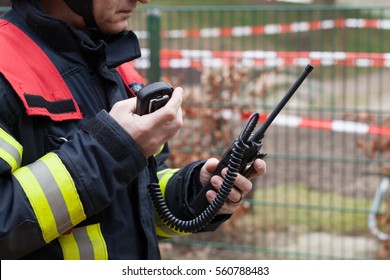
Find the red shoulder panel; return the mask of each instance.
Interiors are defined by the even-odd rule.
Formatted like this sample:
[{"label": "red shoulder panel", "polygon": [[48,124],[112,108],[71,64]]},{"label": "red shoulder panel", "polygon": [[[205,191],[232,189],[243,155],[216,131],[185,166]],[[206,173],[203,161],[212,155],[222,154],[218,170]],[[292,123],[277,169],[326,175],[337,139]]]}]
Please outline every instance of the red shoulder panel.
[{"label": "red shoulder panel", "polygon": [[0,19],[0,71],[10,83],[22,101],[26,109],[27,115],[32,115],[49,116],[53,121],[73,120],[82,119],[82,115],[78,106],[71,93],[60,74],[56,68],[47,56],[37,44],[16,26],[6,20]]},{"label": "red shoulder panel", "polygon": [[131,96],[136,96],[135,93],[136,92],[140,90],[140,88],[144,87],[144,80],[141,75],[137,72],[132,64],[132,62],[126,62],[116,68],[122,79],[125,85],[128,92]]}]

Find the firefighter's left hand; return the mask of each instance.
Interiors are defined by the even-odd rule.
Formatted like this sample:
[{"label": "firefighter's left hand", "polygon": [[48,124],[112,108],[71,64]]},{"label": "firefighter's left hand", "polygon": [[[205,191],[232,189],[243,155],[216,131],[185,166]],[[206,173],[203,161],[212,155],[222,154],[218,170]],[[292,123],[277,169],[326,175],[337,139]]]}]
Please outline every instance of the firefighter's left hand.
[{"label": "firefighter's left hand", "polygon": [[[266,163],[260,159],[256,159],[254,163],[254,171],[247,178],[239,174],[238,173],[237,177],[235,181],[234,187],[229,195],[228,199],[223,206],[219,213],[220,214],[233,214],[240,204],[243,198],[246,194],[252,190],[253,185],[250,180],[258,176],[265,174],[266,170]],[[219,160],[212,158],[207,160],[200,172],[200,180],[203,186],[207,184],[212,175],[211,182],[215,189],[219,190],[222,184],[222,177],[218,176],[212,176],[217,167]],[[206,193],[207,200],[211,203],[215,198],[217,194],[215,191],[211,190]],[[225,168],[222,172],[222,176],[225,176],[227,169]]]}]

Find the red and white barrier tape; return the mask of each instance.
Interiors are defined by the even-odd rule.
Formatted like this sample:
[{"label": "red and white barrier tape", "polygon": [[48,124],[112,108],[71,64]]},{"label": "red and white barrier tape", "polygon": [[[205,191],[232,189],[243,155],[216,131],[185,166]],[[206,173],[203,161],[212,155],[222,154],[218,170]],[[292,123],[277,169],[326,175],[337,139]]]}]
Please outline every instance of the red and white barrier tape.
[{"label": "red and white barrier tape", "polygon": [[[252,26],[240,26],[221,28],[207,28],[188,30],[180,29],[163,31],[161,35],[164,38],[205,38],[228,37],[241,37],[257,35],[271,35],[287,33],[307,32],[309,31],[328,30],[338,28],[354,28],[367,29],[390,30],[390,20],[349,18],[344,19],[330,19],[310,22],[308,21],[304,21],[291,23],[271,24]],[[139,39],[146,39],[148,35],[147,31],[135,31]]]},{"label": "red and white barrier tape", "polygon": [[[318,51],[306,52],[294,52],[256,51],[221,51],[199,50],[173,50],[163,49],[160,54],[161,58],[161,68],[197,68],[202,67],[219,68],[233,64],[242,67],[269,66],[269,67],[284,66],[303,66],[309,64],[316,66],[321,65],[326,66],[337,65],[341,65],[359,67],[390,67],[390,53],[371,53],[349,52],[322,52]],[[142,58],[135,61],[135,68],[144,69],[149,67],[149,49],[142,49]]]},{"label": "red and white barrier tape", "polygon": [[[365,134],[375,135],[390,136],[390,127],[373,126],[365,123],[348,121],[340,120],[327,120],[308,118],[300,117],[296,116],[278,115],[273,122],[272,125],[284,126],[288,127],[299,128],[305,128],[325,130],[329,131],[346,133]],[[259,122],[264,122],[268,116],[265,114],[260,116]],[[241,118],[246,119],[249,117],[249,114],[243,114]]]}]

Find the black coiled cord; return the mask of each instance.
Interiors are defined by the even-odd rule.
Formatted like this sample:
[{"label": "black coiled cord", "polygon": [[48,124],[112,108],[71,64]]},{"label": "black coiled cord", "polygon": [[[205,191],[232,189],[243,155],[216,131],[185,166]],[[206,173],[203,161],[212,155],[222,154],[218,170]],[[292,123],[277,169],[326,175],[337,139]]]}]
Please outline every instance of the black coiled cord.
[{"label": "black coiled cord", "polygon": [[166,204],[161,191],[159,184],[155,183],[150,184],[148,187],[149,192],[156,211],[164,223],[170,228],[180,232],[197,232],[204,228],[218,213],[226,201],[234,185],[235,180],[239,172],[242,160],[248,147],[247,143],[258,121],[259,117],[258,113],[253,113],[247,121],[238,139],[234,143],[234,144],[227,168],[227,173],[214,201],[198,216],[191,220],[182,220],[174,216]]}]

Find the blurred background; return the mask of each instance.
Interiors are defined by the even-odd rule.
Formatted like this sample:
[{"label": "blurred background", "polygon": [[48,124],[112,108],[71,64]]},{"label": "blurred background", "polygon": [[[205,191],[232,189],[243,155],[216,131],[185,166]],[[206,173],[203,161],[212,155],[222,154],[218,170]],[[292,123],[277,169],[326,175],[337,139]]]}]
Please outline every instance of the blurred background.
[{"label": "blurred background", "polygon": [[136,67],[151,81],[163,80],[185,88],[185,100],[183,106],[185,122],[180,134],[170,143],[172,154],[170,162],[174,168],[194,160],[221,155],[239,133],[247,117],[254,111],[266,117],[307,64],[315,66],[314,70],[266,133],[263,150],[267,153],[268,174],[256,180],[254,189],[231,220],[214,233],[203,233],[161,242],[163,258],[170,259],[389,259],[390,202],[388,186],[390,145],[390,86],[387,81],[390,77],[390,7],[383,1],[375,1],[368,6],[366,1],[298,1],[162,1],[154,0],[150,5],[142,7],[130,22],[131,28],[136,31],[142,43],[143,57],[135,62]]},{"label": "blurred background", "polygon": [[[263,150],[267,153],[267,174],[255,181],[253,190],[230,221],[215,232],[194,234],[183,238],[161,240],[162,259],[390,259],[389,239],[390,233],[390,107],[390,7],[387,0],[364,1],[346,0],[257,1],[253,0],[196,0],[192,1],[154,0],[148,5],[140,5],[129,25],[140,38],[143,56],[133,63],[149,82],[162,80],[185,89],[184,110],[184,127],[170,144],[172,155],[169,162],[172,167],[179,167],[191,161],[212,156],[220,157],[223,152],[238,135],[247,117],[253,112],[259,112],[264,120],[308,63],[314,65],[314,70],[265,134]],[[0,1],[3,6],[9,5],[9,1]]]}]

